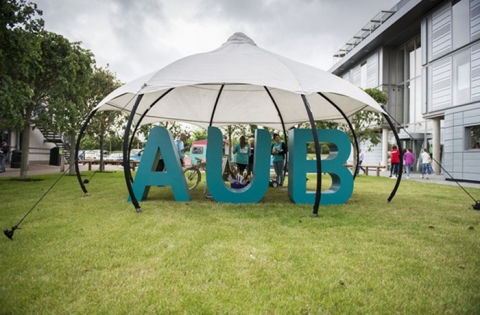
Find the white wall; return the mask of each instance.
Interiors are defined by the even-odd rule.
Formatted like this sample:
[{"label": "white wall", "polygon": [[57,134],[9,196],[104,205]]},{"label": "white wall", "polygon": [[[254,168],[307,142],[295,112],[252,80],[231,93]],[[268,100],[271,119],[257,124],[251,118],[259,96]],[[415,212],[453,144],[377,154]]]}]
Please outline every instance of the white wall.
[{"label": "white wall", "polygon": [[29,162],[49,162],[50,156],[50,149],[56,146],[54,143],[44,142],[44,137],[42,133],[37,129],[31,130],[30,139],[29,158]]}]

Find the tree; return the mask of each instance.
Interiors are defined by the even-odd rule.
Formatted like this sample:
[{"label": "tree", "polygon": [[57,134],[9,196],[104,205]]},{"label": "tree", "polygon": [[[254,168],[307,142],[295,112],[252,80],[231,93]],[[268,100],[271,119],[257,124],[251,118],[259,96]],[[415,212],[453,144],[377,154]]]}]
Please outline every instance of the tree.
[{"label": "tree", "polygon": [[[59,35],[50,33],[52,46],[57,51],[53,52],[46,48],[46,44],[42,44],[44,56],[44,58],[64,58],[65,60],[61,62],[56,62],[46,65],[54,67],[58,65],[64,65],[68,67],[64,71],[70,71],[54,79],[55,73],[51,74],[52,81],[58,80],[58,82],[52,84],[53,89],[49,88],[45,106],[43,106],[35,120],[35,124],[56,132],[62,134],[68,135],[70,163],[74,160],[74,152],[77,132],[80,128],[83,119],[88,113],[90,109],[87,102],[89,96],[91,92],[90,84],[93,74],[92,66],[94,62],[93,56],[90,51],[81,48],[78,42],[70,43],[65,39]],[[75,169],[70,166],[69,175],[75,175]],[[58,46],[62,46],[63,52],[58,54]]]},{"label": "tree", "polygon": [[[103,160],[104,156],[103,155],[106,138],[114,138],[119,130],[118,123],[122,121],[120,112],[116,111],[104,111],[100,112],[97,112],[92,119],[87,130],[87,134],[92,138],[99,138],[99,146],[101,154],[100,159],[100,171],[104,170]],[[110,71],[106,68],[96,67],[95,65],[92,79],[89,86],[90,94],[87,100],[87,108],[90,111],[104,99],[111,92],[121,86],[122,83],[117,79],[115,74]],[[85,118],[87,113],[86,112],[84,116]]]},{"label": "tree", "polygon": [[[352,117],[352,125],[354,126],[359,142],[370,141],[371,144],[368,149],[371,149],[371,147],[377,145],[381,140],[378,131],[378,127],[384,124],[383,116],[379,113],[368,111],[360,111]],[[388,99],[387,93],[382,91],[378,89],[370,88],[363,90],[368,94],[378,103],[383,106],[387,103]]]},{"label": "tree", "polygon": [[[369,111],[360,111],[349,117],[351,123],[355,131],[358,143],[369,141],[370,143],[367,149],[368,150],[380,143],[381,139],[378,129],[383,123],[383,118],[381,114]],[[348,124],[326,121],[318,121],[314,123],[318,129],[338,129],[344,131],[350,138],[353,144],[353,134],[348,125]],[[370,88],[363,90],[368,94],[378,103],[383,106],[388,102],[388,94],[378,89]],[[356,165],[357,148],[354,145],[354,165]],[[298,126],[304,128],[311,125],[308,123],[304,123]],[[326,152],[327,148],[322,148],[322,152]]]},{"label": "tree", "polygon": [[[351,122],[354,128],[358,143],[369,141],[370,145],[367,147],[367,151],[381,142],[381,138],[378,129],[384,122],[383,116],[379,113],[367,111],[361,111],[352,116]],[[368,94],[378,103],[383,106],[388,102],[388,94],[378,89],[368,88],[363,90]],[[357,161],[357,147],[354,145],[353,160],[353,164],[356,169]],[[352,131],[347,131],[347,133],[352,140],[353,136]]]},{"label": "tree", "polygon": [[22,0],[0,0],[0,114],[0,124],[3,128],[14,129],[21,129],[24,125],[24,117],[22,109],[27,101],[33,96],[33,91],[28,79],[31,75],[33,65],[41,59],[41,49],[38,35],[43,29],[44,21],[37,16],[42,16],[42,11],[37,9],[37,5],[33,3]]},{"label": "tree", "polygon": [[68,124],[74,124],[84,110],[84,100],[86,93],[86,85],[89,80],[93,55],[86,50],[81,49],[78,43],[71,43],[63,36],[50,32],[42,31],[37,35],[41,49],[41,58],[32,64],[28,75],[25,79],[31,90],[31,94],[26,98],[24,103],[15,104],[15,114],[22,118],[23,122],[22,156],[20,178],[26,180],[29,155],[28,149],[30,145],[30,128],[41,125],[56,130],[65,129]]},{"label": "tree", "polygon": [[[159,126],[163,127],[171,132],[173,138],[175,139],[182,131],[182,125],[179,123],[175,121],[161,121],[163,122],[158,122],[154,124],[143,125],[139,127],[135,135],[135,140],[134,138],[133,144],[137,143],[139,146],[140,142],[139,137],[146,139],[147,139],[149,134],[151,130],[154,126]],[[190,136],[187,132],[186,135],[187,137],[186,142],[188,142]],[[186,147],[188,143],[185,143]]]}]

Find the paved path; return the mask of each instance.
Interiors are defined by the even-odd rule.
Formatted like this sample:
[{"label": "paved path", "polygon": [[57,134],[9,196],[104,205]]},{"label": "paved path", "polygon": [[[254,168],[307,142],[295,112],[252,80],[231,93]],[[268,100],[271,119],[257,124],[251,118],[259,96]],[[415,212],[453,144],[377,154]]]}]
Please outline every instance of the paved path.
[{"label": "paved path", "polygon": [[[443,175],[431,175],[428,180],[426,179],[422,179],[420,173],[411,173],[410,179],[406,179],[405,173],[402,176],[402,183],[409,181],[415,181],[447,185],[469,187],[480,188],[480,183],[460,182],[458,183],[454,181],[445,179]],[[30,163],[27,175],[55,174],[56,173],[60,175],[63,173],[60,166],[54,166],[36,163]],[[14,177],[20,175],[20,168],[10,168],[8,164],[5,173],[0,173],[0,178],[5,177]],[[111,171],[123,171],[123,167],[118,165],[106,165],[104,169]],[[380,177],[389,177],[389,171],[380,171]],[[87,171],[89,166],[80,164],[79,165],[80,171]],[[92,170],[94,171],[98,169],[98,165],[93,165]],[[67,170],[69,166],[66,164],[64,170],[68,172]],[[365,176],[360,172],[360,176]],[[394,182],[393,178],[391,181]]]},{"label": "paved path", "polygon": [[[60,175],[65,171],[66,171],[68,175],[68,171],[69,165],[65,165],[64,170],[62,170],[60,166],[55,166],[39,163],[30,163],[28,172],[27,176],[31,175],[54,174],[56,173]],[[0,178],[5,177],[16,177],[20,176],[20,168],[10,168],[10,164],[6,168],[6,172],[0,174]],[[112,170],[119,171],[123,171],[123,166],[117,165],[105,165],[105,170],[114,171]],[[80,171],[88,171],[88,165],[82,165],[80,162],[79,167]],[[92,171],[98,170],[98,165],[92,165]]]},{"label": "paved path", "polygon": [[[447,180],[442,173],[442,175],[429,175],[429,179],[424,178],[422,179],[421,173],[411,173],[409,179],[406,178],[406,174],[402,174],[401,180],[403,184],[406,181],[416,181],[428,183],[433,183],[437,184],[457,186],[462,185],[460,186],[467,187],[480,188],[480,183],[464,182],[457,182],[453,180]],[[389,171],[382,171],[379,176],[385,177],[389,177],[390,173]],[[394,178],[390,181],[394,182]]]}]

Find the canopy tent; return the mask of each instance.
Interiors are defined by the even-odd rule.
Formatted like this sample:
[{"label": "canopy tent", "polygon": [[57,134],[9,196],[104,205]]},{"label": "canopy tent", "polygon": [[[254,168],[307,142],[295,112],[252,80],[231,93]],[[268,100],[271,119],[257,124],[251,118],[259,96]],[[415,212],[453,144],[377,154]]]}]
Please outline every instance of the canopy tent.
[{"label": "canopy tent", "polygon": [[[147,124],[167,120],[191,123],[205,128],[209,126],[214,112],[212,126],[236,124],[253,124],[266,126],[281,130],[308,120],[300,94],[305,95],[310,105],[314,120],[328,120],[343,119],[342,115],[323,97],[318,94],[320,92],[337,105],[348,117],[362,109],[384,113],[381,107],[367,94],[357,87],[334,75],[278,55],[258,47],[251,39],[241,33],[235,33],[219,48],[211,52],[192,55],[179,60],[159,70],[141,77],[117,89],[100,102],[96,109],[101,110],[121,110],[130,114],[136,95],[144,95],[136,111],[134,122],[138,122],[143,113],[161,96],[170,89],[174,89],[149,111],[140,124]],[[278,112],[272,104],[274,98],[286,126],[282,126]],[[215,103],[222,85],[221,97]]]},{"label": "canopy tent", "polygon": [[[258,47],[251,39],[242,33],[235,33],[219,48],[210,52],[192,55],[179,60],[157,71],[152,72],[126,84],[111,93],[91,112],[80,133],[79,141],[88,122],[95,112],[112,110],[121,111],[130,115],[126,128],[124,152],[125,165],[128,165],[128,143],[130,129],[134,124],[136,129],[141,125],[164,121],[174,121],[190,123],[202,127],[238,124],[254,124],[284,130],[303,122],[310,121],[317,150],[317,173],[321,174],[320,152],[314,122],[319,121],[345,120],[349,123],[348,117],[362,110],[366,110],[381,113],[389,121],[385,112],[371,97],[359,88],[332,74],[278,55]],[[139,211],[139,206],[132,192],[129,169],[125,168],[127,187],[133,202]],[[317,195],[314,214],[318,208],[320,198],[321,176],[317,176]],[[87,193],[80,179],[81,188]]]}]

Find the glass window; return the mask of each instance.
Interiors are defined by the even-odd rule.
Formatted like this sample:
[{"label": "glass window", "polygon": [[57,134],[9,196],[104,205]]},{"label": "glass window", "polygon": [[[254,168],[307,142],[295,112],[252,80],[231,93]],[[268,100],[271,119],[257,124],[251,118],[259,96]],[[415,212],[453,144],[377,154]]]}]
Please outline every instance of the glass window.
[{"label": "glass window", "polygon": [[401,123],[405,123],[403,117],[403,106],[407,106],[406,104],[404,105],[405,96],[404,93],[404,85],[399,85],[401,86],[397,86],[396,93],[396,98],[394,106],[393,104],[394,109],[390,109],[390,113],[394,113],[395,116],[394,116],[397,121]]},{"label": "glass window", "polygon": [[[422,67],[421,63],[422,57],[420,41],[420,36],[416,37],[398,50],[397,59],[397,80],[401,78],[405,82],[397,81],[397,88],[399,92],[397,96],[397,101],[398,107],[403,107],[395,112],[398,113],[397,120],[405,124],[418,122],[423,120],[421,113],[421,82]],[[400,95],[400,91],[404,91],[405,94]],[[403,53],[403,59],[401,56]]]},{"label": "glass window", "polygon": [[403,47],[397,51],[396,62],[397,60],[396,69],[396,82],[399,83],[403,82],[405,80],[404,73],[405,73],[404,68],[404,56],[405,50],[404,52],[404,47]]},{"label": "glass window", "polygon": [[415,45],[414,41],[410,41],[406,46],[406,50],[407,54],[406,59],[408,64],[405,70],[407,71],[406,76],[406,80],[411,79],[415,77]]},{"label": "glass window", "polygon": [[419,78],[415,80],[415,96],[414,121],[416,123],[420,122],[425,120],[424,119],[422,113],[422,82],[420,78]]},{"label": "glass window", "polygon": [[470,12],[469,5],[469,0],[462,0],[453,2],[452,11],[452,29],[453,49],[456,49],[470,42],[470,20],[469,16]]},{"label": "glass window", "polygon": [[415,57],[415,76],[419,76],[421,75],[422,63],[422,53],[420,39],[421,41],[420,37],[417,37],[415,41],[416,42]]},{"label": "glass window", "polygon": [[460,53],[453,56],[453,105],[457,105],[464,104],[470,102],[470,51],[467,49]]},{"label": "glass window", "polygon": [[414,114],[415,100],[415,86],[414,84],[415,80],[414,80],[407,82],[407,90],[406,88],[407,94],[407,99],[408,101],[404,104],[406,105],[404,110],[406,119],[405,119],[404,123],[411,123],[415,122],[414,117],[412,117],[412,114]]},{"label": "glass window", "polygon": [[416,79],[410,81],[408,85],[408,102],[409,100],[408,112],[407,112],[409,119],[408,123],[418,123],[424,120],[422,115],[421,100],[421,79]]},{"label": "glass window", "polygon": [[365,62],[361,65],[360,74],[360,87],[363,89],[367,88],[367,63]]},{"label": "glass window", "polygon": [[406,71],[405,76],[407,80],[412,79],[421,75],[421,52],[420,37],[416,37],[415,39],[407,43],[405,47],[407,66],[405,70]]},{"label": "glass window", "polygon": [[480,125],[478,126],[467,127],[467,140],[468,138],[467,147],[468,145],[467,149],[476,149],[480,150]]},{"label": "glass window", "polygon": [[192,154],[203,154],[203,149],[205,148],[201,147],[193,147],[192,150]]}]

